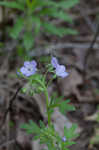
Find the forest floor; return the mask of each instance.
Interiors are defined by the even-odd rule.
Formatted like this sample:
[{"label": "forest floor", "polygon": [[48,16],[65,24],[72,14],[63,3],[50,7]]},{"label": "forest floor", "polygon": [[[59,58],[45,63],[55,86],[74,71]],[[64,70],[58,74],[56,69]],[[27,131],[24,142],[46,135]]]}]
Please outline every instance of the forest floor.
[{"label": "forest floor", "polygon": [[[70,14],[73,19],[73,24],[69,27],[76,29],[78,32],[78,34],[74,36],[65,36],[61,38],[54,36],[42,35],[41,37],[37,38],[35,50],[31,53],[35,57],[38,63],[41,56],[47,56],[51,53],[59,59],[60,64],[64,64],[70,74],[66,79],[61,79],[55,80],[50,88],[55,90],[66,99],[70,99],[72,104],[76,107],[76,112],[69,112],[65,115],[71,123],[77,123],[79,130],[80,136],[76,140],[76,144],[70,147],[71,150],[99,150],[99,142],[95,142],[94,144],[91,144],[91,140],[95,138],[96,133],[99,137],[99,123],[97,120],[99,109],[98,110],[99,100],[99,22],[99,17],[98,19],[99,11],[99,0],[81,0],[79,4],[71,10],[70,9]],[[0,150],[12,149],[29,150],[33,149],[30,140],[31,142],[32,136],[28,137],[25,132],[20,129],[20,125],[24,122],[26,122],[30,119],[34,119],[37,123],[44,118],[41,111],[44,106],[41,106],[42,108],[39,108],[40,105],[36,98],[20,93],[19,89],[25,82],[15,76],[17,69],[21,67],[24,61],[17,55],[17,48],[16,50],[17,41],[11,40],[5,31],[5,34],[1,27],[0,32],[0,40],[2,41],[4,40],[4,47],[0,49]],[[63,22],[60,22],[60,26],[62,23],[65,27],[67,24]],[[3,34],[6,36],[3,40],[2,37]],[[6,28],[7,24],[3,27]]]}]

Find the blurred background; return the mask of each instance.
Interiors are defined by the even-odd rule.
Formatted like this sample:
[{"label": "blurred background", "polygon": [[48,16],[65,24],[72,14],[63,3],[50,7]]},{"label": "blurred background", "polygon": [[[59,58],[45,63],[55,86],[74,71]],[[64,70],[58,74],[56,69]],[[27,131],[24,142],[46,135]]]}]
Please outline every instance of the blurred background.
[{"label": "blurred background", "polygon": [[[7,2],[6,1],[0,1],[0,68],[0,150],[40,150],[42,146],[39,146],[38,142],[33,142],[33,136],[28,134],[20,128],[21,123],[28,122],[29,119],[31,119],[38,123],[40,119],[46,122],[46,118],[44,114],[45,106],[45,100],[43,94],[31,96],[27,93],[25,94],[19,91],[21,86],[26,86],[27,82],[23,80],[16,75],[17,70],[23,65],[24,59],[29,58],[37,60],[40,69],[44,69],[43,62],[48,61],[50,56],[54,56],[57,57],[60,63],[65,65],[69,75],[67,78],[54,80],[49,89],[49,95],[55,90],[59,96],[64,96],[64,100],[69,99],[71,100],[71,104],[76,107],[76,112],[69,112],[64,116],[58,112],[55,112],[53,116],[53,122],[58,129],[60,133],[63,132],[63,128],[64,124],[69,126],[73,123],[77,123],[78,127],[77,131],[80,135],[76,140],[75,138],[76,144],[70,147],[70,150],[99,150],[99,84],[99,0],[79,0],[74,6],[67,9],[64,8],[64,15],[67,14],[71,17],[69,19],[68,15],[66,21],[59,18],[54,18],[51,16],[47,15],[40,18],[40,22],[35,16],[32,24],[30,18],[28,22],[27,15],[25,11],[13,6],[9,6],[5,7],[5,4],[2,4],[2,2]],[[32,30],[27,31],[27,35],[23,37],[26,28],[28,30],[30,25],[35,29],[39,30],[39,34],[34,32],[34,30],[31,36],[30,34]],[[56,25],[56,28],[50,26],[43,24],[39,25],[43,19],[47,21]],[[60,30],[61,33],[63,31],[62,37],[55,29],[59,27],[69,28],[66,30],[66,34],[64,34],[65,30]],[[37,15],[40,9],[36,9],[33,15]],[[17,22],[17,18],[21,16],[22,21]],[[20,32],[20,27],[24,29]],[[23,26],[23,20],[25,25],[25,28]],[[58,0],[54,2],[59,2]],[[11,0],[7,1],[12,2]],[[36,25],[33,24],[36,22]],[[52,34],[48,33],[52,32]]]}]

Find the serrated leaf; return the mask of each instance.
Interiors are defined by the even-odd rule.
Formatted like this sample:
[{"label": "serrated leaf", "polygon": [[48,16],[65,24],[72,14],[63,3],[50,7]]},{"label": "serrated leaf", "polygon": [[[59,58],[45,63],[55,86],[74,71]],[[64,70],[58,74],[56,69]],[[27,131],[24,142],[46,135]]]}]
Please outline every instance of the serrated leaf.
[{"label": "serrated leaf", "polygon": [[1,2],[0,0],[0,5],[3,6],[5,6],[11,8],[15,8],[21,10],[25,11],[24,10],[24,5],[22,5],[16,2],[9,2],[5,1]]},{"label": "serrated leaf", "polygon": [[11,31],[10,35],[11,35],[12,38],[17,39],[23,27],[24,23],[24,22],[23,18],[21,18],[19,17],[16,22],[16,23]]},{"label": "serrated leaf", "polygon": [[35,124],[37,123],[35,123],[31,120],[30,119],[29,123],[21,125],[21,128],[25,129],[29,134],[31,133],[38,134],[40,132],[40,128]]},{"label": "serrated leaf", "polygon": [[76,108],[72,105],[68,104],[69,101],[65,100],[67,101],[62,101],[59,106],[59,109],[61,113],[65,114],[65,112],[70,111],[74,111],[75,109]]}]

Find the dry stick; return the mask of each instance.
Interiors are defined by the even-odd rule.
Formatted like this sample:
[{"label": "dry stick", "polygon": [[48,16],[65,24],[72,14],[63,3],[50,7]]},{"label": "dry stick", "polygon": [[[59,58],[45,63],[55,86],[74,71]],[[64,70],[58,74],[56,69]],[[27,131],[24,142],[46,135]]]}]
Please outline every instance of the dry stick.
[{"label": "dry stick", "polygon": [[94,37],[90,45],[90,46],[87,51],[85,58],[84,65],[85,70],[84,73],[84,77],[86,74],[87,64],[87,60],[91,52],[92,54],[94,51],[93,46],[94,48],[94,44],[95,44],[99,34],[99,24],[98,24],[96,32]]},{"label": "dry stick", "polygon": [[18,94],[22,87],[21,85],[17,90],[14,96],[10,99],[8,108],[6,110],[4,114],[4,116],[2,122],[0,126],[1,129],[4,123],[5,123],[8,112],[11,111],[13,103],[16,98],[17,94]]}]

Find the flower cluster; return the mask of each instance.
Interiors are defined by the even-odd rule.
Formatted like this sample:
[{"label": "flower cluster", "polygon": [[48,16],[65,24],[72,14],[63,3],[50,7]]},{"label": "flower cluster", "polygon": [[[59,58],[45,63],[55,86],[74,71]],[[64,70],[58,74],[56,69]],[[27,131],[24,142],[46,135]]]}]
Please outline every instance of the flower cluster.
[{"label": "flower cluster", "polygon": [[59,64],[57,59],[55,58],[57,57],[52,57],[51,63],[53,67],[54,69],[55,67],[55,72],[57,76],[59,76],[63,78],[67,77],[69,74],[70,73],[66,72],[66,69],[64,65],[61,65]]},{"label": "flower cluster", "polygon": [[[20,68],[21,73],[25,76],[28,77],[35,74],[37,70],[37,65],[36,61],[32,60],[34,61],[26,61],[24,62],[24,66]],[[57,57],[52,57],[51,62],[51,63],[53,67],[54,69],[55,67],[55,74],[58,76],[63,78],[68,76],[69,74],[70,73],[66,72],[66,69],[64,65],[61,65],[59,64],[57,59],[55,58]]]}]

